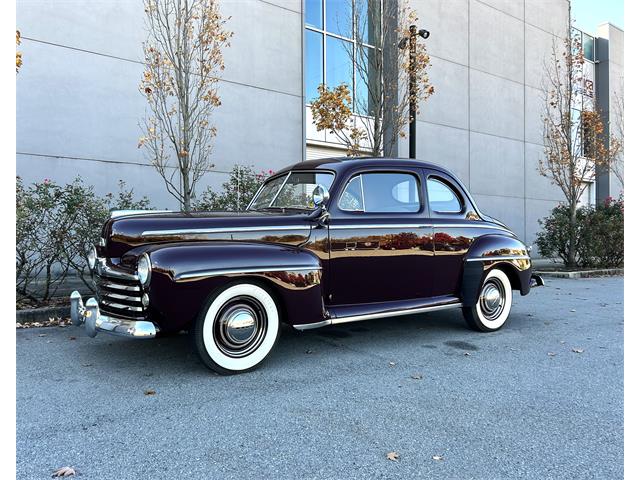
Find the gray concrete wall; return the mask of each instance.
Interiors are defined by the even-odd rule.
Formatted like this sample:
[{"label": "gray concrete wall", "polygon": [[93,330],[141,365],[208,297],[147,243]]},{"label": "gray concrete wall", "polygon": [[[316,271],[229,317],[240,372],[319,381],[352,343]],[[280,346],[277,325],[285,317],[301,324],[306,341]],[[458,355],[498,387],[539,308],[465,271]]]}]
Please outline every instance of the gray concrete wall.
[{"label": "gray concrete wall", "polygon": [[[624,32],[619,28],[609,23],[598,26],[597,33],[596,52],[598,63],[596,69],[596,96],[598,100],[598,105],[608,123],[605,127],[606,131],[611,131],[614,135],[618,135],[617,128],[619,117],[621,113],[616,106],[618,96],[624,96]],[[622,193],[623,188],[616,176],[612,173],[605,169],[600,169],[597,179],[597,193],[598,201],[602,201],[609,196],[616,198]]]},{"label": "gray concrete wall", "polygon": [[[541,123],[543,63],[549,57],[552,42],[567,29],[568,0],[413,0],[410,5],[418,11],[420,27],[429,29],[432,35],[426,40],[432,59],[431,78],[437,92],[422,107],[418,120],[417,157],[449,167],[468,185],[481,209],[507,223],[528,244],[532,243],[539,228],[538,223],[563,197],[559,189],[538,173],[538,160],[543,153]],[[400,147],[400,155],[408,155],[406,140]]]},{"label": "gray concrete wall", "polygon": [[[16,24],[23,36],[22,50],[24,63],[17,77],[17,172],[27,183],[48,178],[65,183],[80,174],[101,193],[115,191],[119,179],[125,179],[138,193],[148,195],[156,206],[174,208],[178,205],[165,190],[162,180],[148,164],[136,143],[140,133],[138,122],[145,112],[146,100],[137,92],[142,70],[142,43],[146,36],[143,26],[144,16],[142,0],[111,0],[104,2],[37,0],[18,0]],[[201,183],[201,188],[220,185],[234,164],[253,164],[258,169],[275,169],[300,160],[303,153],[301,4],[300,0],[221,0],[221,11],[231,17],[227,27],[234,32],[231,47],[224,52],[226,68],[219,86],[222,105],[215,113],[214,122],[218,130],[214,151],[214,170]]]}]

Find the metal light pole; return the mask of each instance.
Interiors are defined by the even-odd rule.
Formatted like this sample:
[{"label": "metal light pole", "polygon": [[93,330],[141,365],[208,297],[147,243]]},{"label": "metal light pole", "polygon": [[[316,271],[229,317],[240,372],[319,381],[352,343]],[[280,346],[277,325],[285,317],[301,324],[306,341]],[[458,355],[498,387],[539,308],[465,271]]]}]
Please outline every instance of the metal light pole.
[{"label": "metal light pole", "polygon": [[401,39],[398,46],[401,49],[405,49],[409,43],[409,135],[409,158],[416,159],[416,112],[417,108],[416,103],[416,85],[417,81],[416,74],[416,44],[418,35],[425,39],[429,38],[430,32],[424,29],[417,30],[416,25],[411,25],[409,29],[409,36]]}]

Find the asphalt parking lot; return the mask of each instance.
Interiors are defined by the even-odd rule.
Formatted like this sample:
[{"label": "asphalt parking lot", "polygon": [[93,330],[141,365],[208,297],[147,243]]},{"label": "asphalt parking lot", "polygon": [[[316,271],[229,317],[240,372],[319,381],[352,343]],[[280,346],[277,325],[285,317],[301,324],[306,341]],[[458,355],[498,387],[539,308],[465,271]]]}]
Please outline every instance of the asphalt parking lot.
[{"label": "asphalt parking lot", "polygon": [[[285,331],[271,356],[258,371],[225,378],[209,372],[198,361],[185,335],[148,341],[135,341],[99,334],[95,340],[85,337],[82,329],[75,327],[17,330],[17,479],[45,479],[58,467],[73,466],[82,479],[246,478],[431,478],[466,479],[623,478],[623,277],[575,280],[552,280],[526,297],[514,296],[514,309],[503,331],[482,335],[466,329],[461,312],[454,311],[370,321],[305,332]],[[387,460],[388,452],[398,452],[398,461]]]}]

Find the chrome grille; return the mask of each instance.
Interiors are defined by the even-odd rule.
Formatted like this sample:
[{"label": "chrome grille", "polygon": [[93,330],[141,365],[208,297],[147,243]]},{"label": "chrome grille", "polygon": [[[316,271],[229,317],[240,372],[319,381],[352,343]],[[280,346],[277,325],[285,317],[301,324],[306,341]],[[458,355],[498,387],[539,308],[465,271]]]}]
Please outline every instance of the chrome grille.
[{"label": "chrome grille", "polygon": [[103,259],[99,259],[97,263],[96,273],[94,276],[94,281],[100,309],[106,313],[122,317],[136,319],[141,319],[145,317],[145,309],[142,303],[142,297],[144,293],[137,279],[137,276],[121,270],[117,270],[113,267],[107,266]]}]

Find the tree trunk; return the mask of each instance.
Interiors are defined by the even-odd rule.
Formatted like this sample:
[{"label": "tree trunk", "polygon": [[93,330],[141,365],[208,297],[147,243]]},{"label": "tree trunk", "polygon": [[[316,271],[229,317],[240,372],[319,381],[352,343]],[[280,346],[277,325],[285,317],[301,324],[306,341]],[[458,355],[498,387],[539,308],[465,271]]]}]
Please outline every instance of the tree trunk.
[{"label": "tree trunk", "polygon": [[571,200],[570,205],[570,213],[569,236],[569,246],[567,258],[567,267],[572,268],[576,268],[576,260],[577,220],[576,212],[577,210],[577,202]]},{"label": "tree trunk", "polygon": [[187,170],[181,170],[182,184],[182,197],[183,203],[182,208],[184,212],[191,212],[191,194],[189,184],[189,174]]}]

